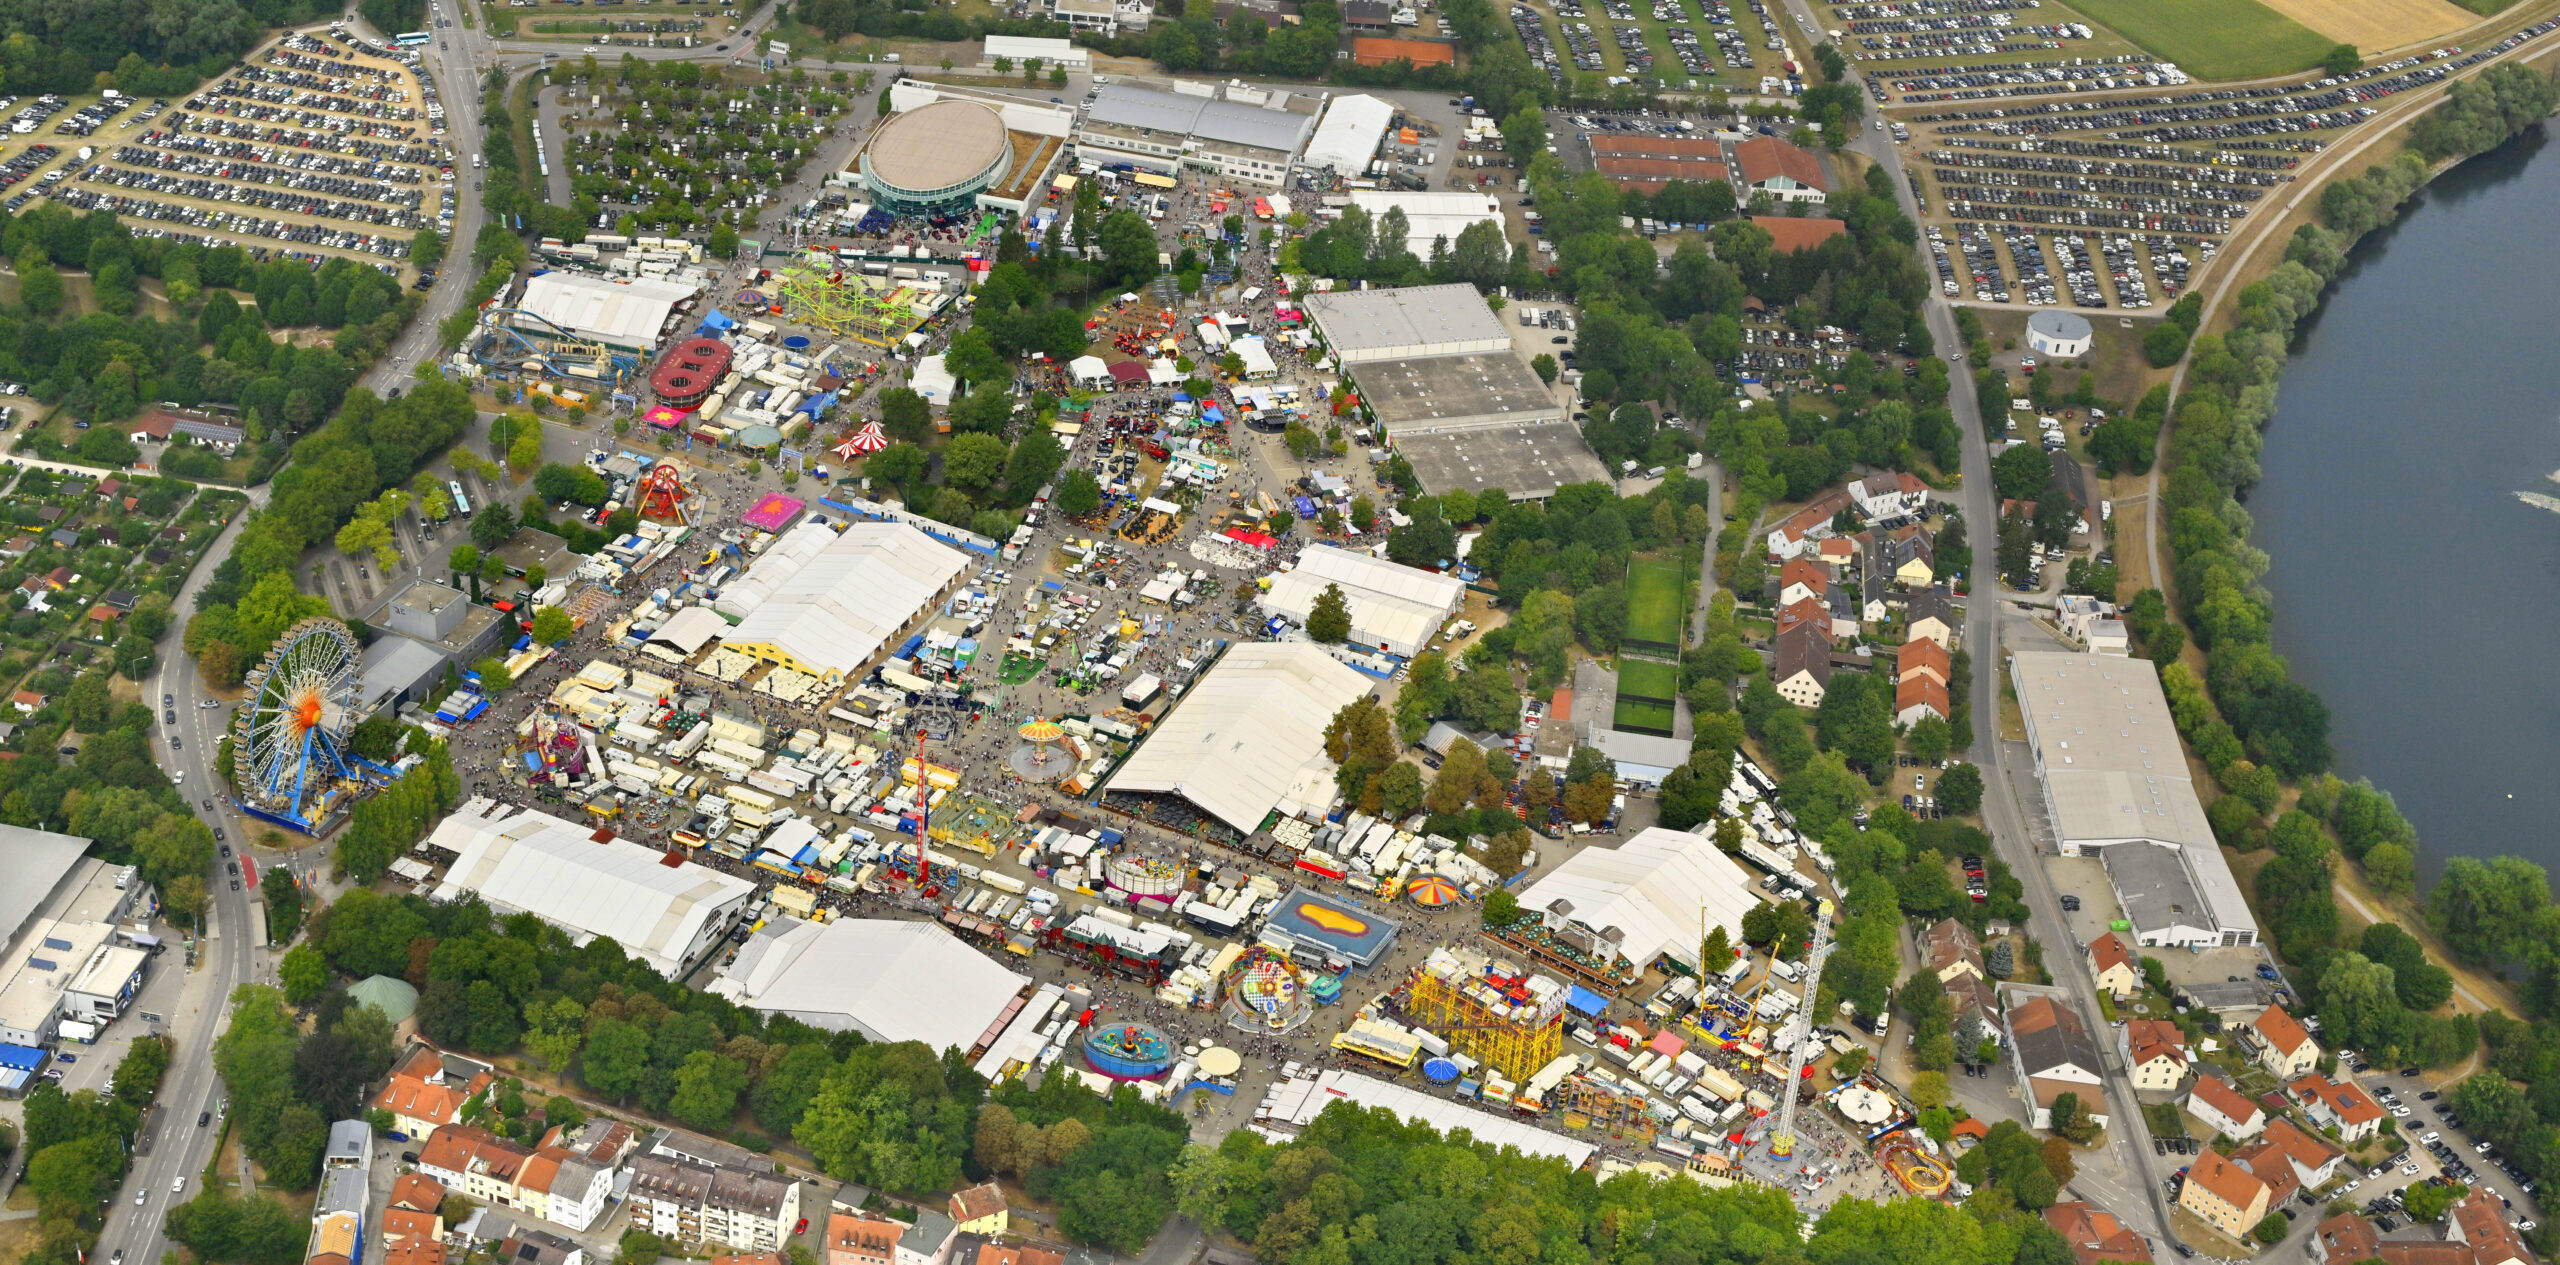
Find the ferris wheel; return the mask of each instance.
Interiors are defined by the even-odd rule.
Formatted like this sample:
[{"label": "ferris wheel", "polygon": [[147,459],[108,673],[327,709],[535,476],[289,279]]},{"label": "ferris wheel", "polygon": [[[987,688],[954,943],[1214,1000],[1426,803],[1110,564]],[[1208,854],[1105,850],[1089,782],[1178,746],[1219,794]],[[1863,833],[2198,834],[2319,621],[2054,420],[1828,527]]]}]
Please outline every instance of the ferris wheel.
[{"label": "ferris wheel", "polygon": [[347,744],[354,723],[360,672],[360,650],[350,629],[333,617],[304,618],[284,632],[248,679],[248,695],[234,720],[236,787],[240,804],[261,816],[310,832],[325,815],[322,808],[342,780],[356,778]]}]

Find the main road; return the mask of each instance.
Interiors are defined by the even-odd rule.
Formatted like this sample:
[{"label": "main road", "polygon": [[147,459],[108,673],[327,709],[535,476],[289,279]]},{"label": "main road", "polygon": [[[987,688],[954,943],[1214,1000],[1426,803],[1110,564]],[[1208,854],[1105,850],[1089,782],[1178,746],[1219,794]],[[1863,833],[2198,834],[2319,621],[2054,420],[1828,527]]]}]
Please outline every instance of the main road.
[{"label": "main road", "polygon": [[[1968,755],[1984,773],[1983,822],[1997,853],[2024,882],[2030,913],[2027,930],[2046,951],[2047,965],[2068,990],[2085,1026],[2099,1045],[2109,1121],[2104,1149],[2079,1160],[2074,1192],[2105,1207],[2163,1246],[2176,1242],[2162,1185],[2148,1163],[2149,1134],[2100,1008],[2080,947],[2060,912],[2060,904],[2013,789],[2010,746],[2001,736],[1999,681],[2005,672],[2004,625],[2007,604],[1995,564],[1998,509],[1989,448],[1974,381],[1951,305],[1933,286],[1924,314],[1936,348],[1949,359],[1950,407],[1961,430],[1963,483],[1958,500],[1974,555],[1962,634],[1973,668],[1969,702],[1976,740]],[[1915,225],[1925,223],[1890,135],[1865,125],[1845,147],[1878,163],[1887,173],[1904,215]],[[1824,38],[1825,29],[1806,0],[1786,0],[1807,46]]]}]

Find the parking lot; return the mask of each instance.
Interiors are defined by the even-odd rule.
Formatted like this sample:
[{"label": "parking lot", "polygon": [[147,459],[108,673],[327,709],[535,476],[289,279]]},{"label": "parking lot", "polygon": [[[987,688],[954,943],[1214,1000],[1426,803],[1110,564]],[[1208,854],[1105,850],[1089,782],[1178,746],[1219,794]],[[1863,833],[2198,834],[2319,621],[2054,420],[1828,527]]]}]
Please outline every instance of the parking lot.
[{"label": "parking lot", "polygon": [[0,160],[1,205],[14,212],[47,197],[79,211],[107,210],[133,222],[137,232],[252,247],[254,258],[326,258],[322,252],[346,252],[379,262],[405,259],[410,238],[422,227],[450,228],[453,203],[451,150],[440,140],[443,111],[432,84],[410,57],[330,31],[288,32],[182,102],[101,95],[94,103],[48,96],[31,102],[12,118],[12,135],[43,135]]}]

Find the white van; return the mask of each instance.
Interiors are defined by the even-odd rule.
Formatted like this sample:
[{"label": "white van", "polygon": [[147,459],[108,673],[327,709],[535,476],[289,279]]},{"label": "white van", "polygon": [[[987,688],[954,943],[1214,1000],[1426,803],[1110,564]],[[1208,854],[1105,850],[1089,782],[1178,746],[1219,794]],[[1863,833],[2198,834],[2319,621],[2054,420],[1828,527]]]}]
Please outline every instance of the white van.
[{"label": "white van", "polygon": [[1783,959],[1777,959],[1772,963],[1771,971],[1781,979],[1791,983],[1795,982],[1801,977],[1801,968],[1794,963]]}]

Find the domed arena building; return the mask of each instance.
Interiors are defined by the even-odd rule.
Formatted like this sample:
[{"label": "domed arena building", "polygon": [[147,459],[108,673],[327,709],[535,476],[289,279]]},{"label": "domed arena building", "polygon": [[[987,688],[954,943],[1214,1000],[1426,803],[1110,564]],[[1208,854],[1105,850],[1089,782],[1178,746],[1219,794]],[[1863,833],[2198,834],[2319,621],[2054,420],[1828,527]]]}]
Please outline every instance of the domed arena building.
[{"label": "domed arena building", "polygon": [[863,185],[882,208],[900,214],[926,214],[969,209],[979,194],[1002,182],[1012,165],[1013,147],[1003,118],[994,108],[972,100],[945,99],[892,115],[876,129],[856,162]]}]

